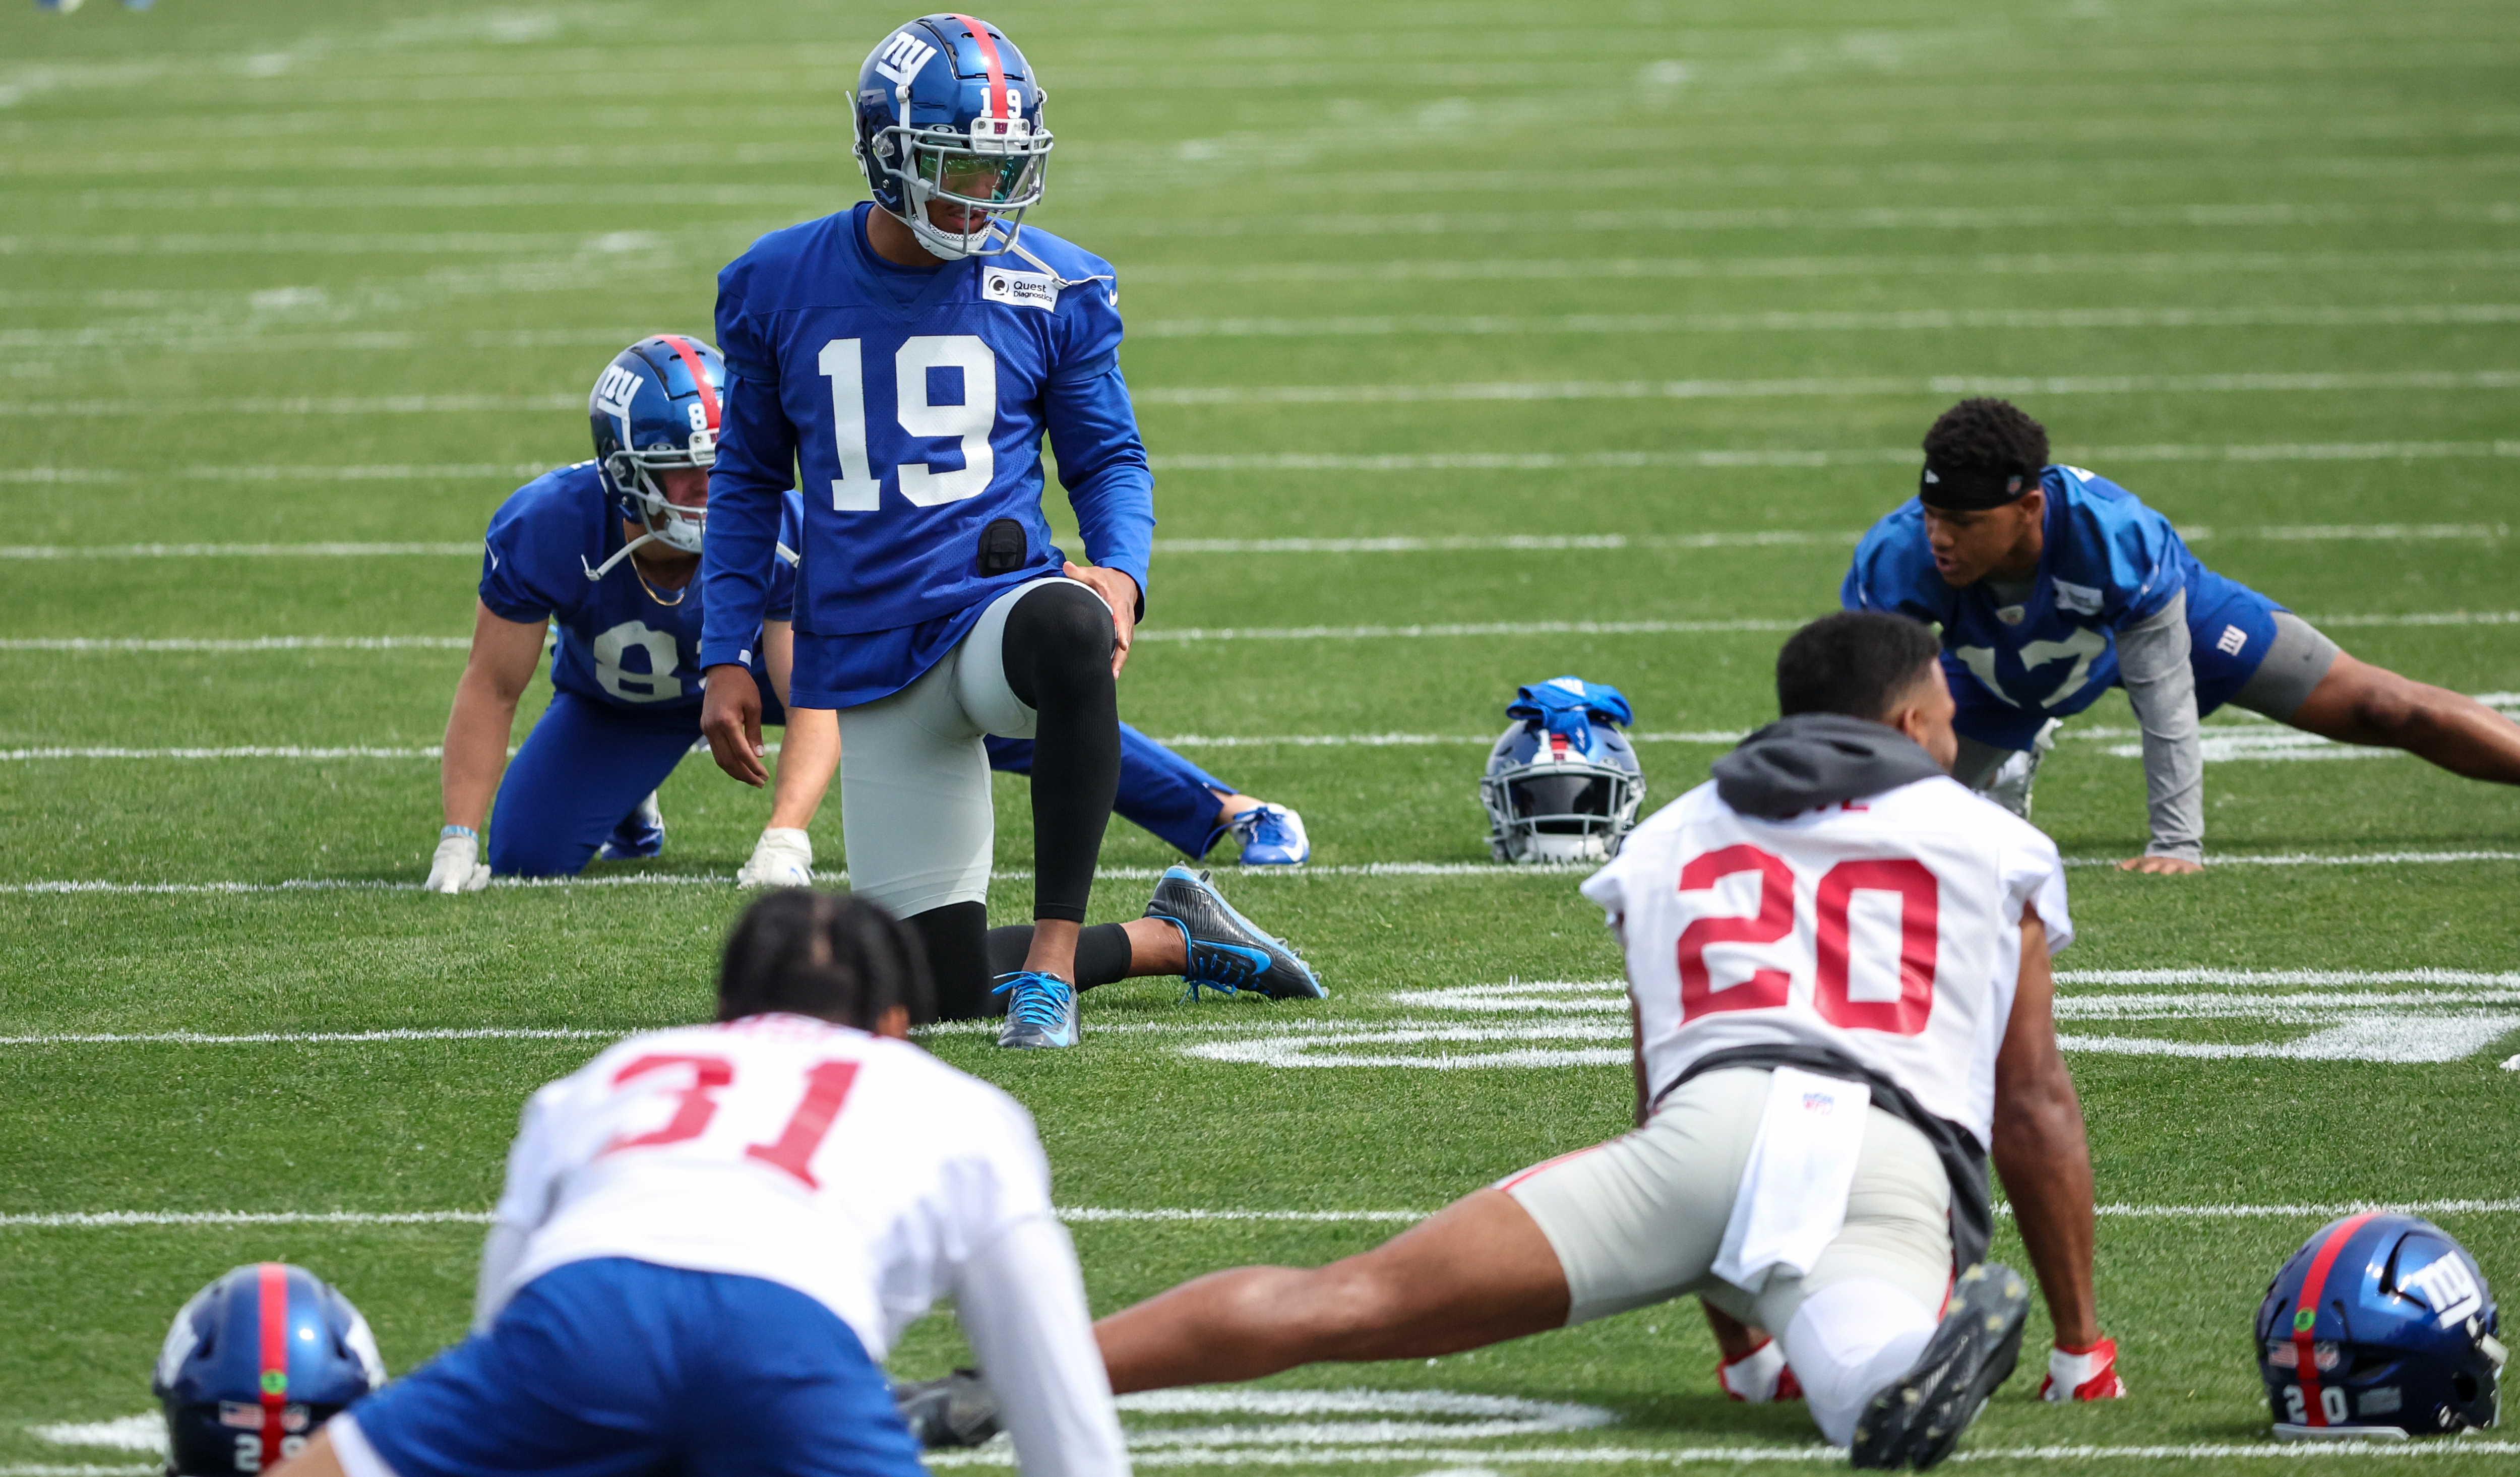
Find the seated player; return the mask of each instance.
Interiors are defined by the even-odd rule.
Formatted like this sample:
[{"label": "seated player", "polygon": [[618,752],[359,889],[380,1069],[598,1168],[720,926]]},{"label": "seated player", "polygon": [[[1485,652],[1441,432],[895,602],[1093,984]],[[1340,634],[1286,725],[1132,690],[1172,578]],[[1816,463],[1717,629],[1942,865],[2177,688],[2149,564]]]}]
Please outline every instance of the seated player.
[{"label": "seated player", "polygon": [[1029,1115],[1008,1095],[938,1061],[902,1038],[934,999],[914,937],[878,906],[850,896],[782,888],[753,903],[729,936],[718,985],[717,1023],[637,1035],[537,1093],[525,1108],[480,1265],[474,1334],[330,1421],[301,1455],[280,1467],[290,1477],[472,1477],[566,1472],[602,1477],[653,1473],[923,1477],[918,1452],[878,1367],[902,1330],[939,1297],[953,1296],[963,1329],[988,1362],[1025,1477],[1124,1477],[1130,1469],[1070,1242],[1052,1207],[1048,1167]]},{"label": "seated player", "polygon": [[[441,893],[478,889],[492,875],[572,875],[598,855],[608,860],[658,855],[665,831],[654,791],[699,738],[701,602],[696,580],[725,375],[717,351],[697,337],[658,335],[626,348],[604,372],[589,402],[597,459],[551,471],[522,487],[500,508],[487,533],[472,651],[450,714],[441,766],[445,823],[427,886]],[[1244,865],[1299,864],[1309,852],[1299,815],[1241,793],[1125,725],[1119,809],[1195,858],[1229,830],[1240,840]],[[807,710],[788,726],[768,830],[740,878],[755,885],[810,883],[812,854],[807,832],[839,756],[832,714]],[[791,637],[787,612],[793,572],[780,565],[753,670],[768,683],[767,723],[781,724]],[[507,747],[518,700],[535,673],[550,626],[556,626],[552,702],[511,765]],[[1024,774],[1032,761],[1029,741],[1005,740],[990,751],[993,767]],[[796,543],[797,498],[789,492],[782,526],[788,548]],[[480,832],[495,789],[497,821],[483,862]]]},{"label": "seated player", "polygon": [[1506,1178],[1370,1252],[1316,1270],[1248,1267],[1207,1276],[1100,1320],[1096,1330],[1115,1391],[1250,1379],[1309,1362],[1436,1357],[1694,1293],[1737,1319],[1776,1328],[1821,1431],[1866,1467],[1933,1464],[2014,1365],[2028,1294],[2017,1275],[1983,1261],[1993,1224],[1985,1163],[1992,1152],[2063,1344],[2097,1344],[2092,1285],[2093,1204],[2084,1122],[2052,1030],[2048,954],[2071,941],[2061,862],[2048,838],[1950,781],[1953,706],[1928,629],[1898,616],[1846,612],[1815,622],[1785,644],[1777,671],[1781,717],[1716,764],[1716,777],[1646,821],[1582,890],[1605,909],[1626,952],[1634,1017],[1638,1131]]},{"label": "seated player", "polygon": [[2046,428],[2004,400],[1966,399],[1943,414],[1927,433],[1919,495],[1876,523],[1860,544],[1840,595],[1845,607],[1895,611],[1941,627],[1945,669],[1958,705],[1957,778],[2026,817],[2032,781],[2057,721],[2087,708],[2113,685],[2125,688],[2141,728],[2151,837],[2144,856],[2119,864],[2142,873],[2190,873],[2201,870],[2203,820],[2200,718],[2228,702],[2338,742],[2402,748],[2465,777],[2520,784],[2520,726],[2465,696],[2357,660],[2297,614],[2198,563],[2166,518],[2109,480],[2080,468],[2049,464]]},{"label": "seated player", "polygon": [[[1097,981],[1094,959],[1139,959],[1121,924],[1083,924],[1123,761],[1116,685],[1144,608],[1154,523],[1151,473],[1118,359],[1122,329],[1112,267],[1069,243],[1023,226],[1051,148],[1038,73],[1004,32],[973,17],[940,12],[906,22],[876,42],[849,93],[854,153],[875,200],[764,236],[720,273],[716,328],[733,371],[711,482],[711,530],[701,558],[707,604],[700,660],[709,682],[700,725],[722,769],[750,784],[767,781],[753,653],[778,593],[783,497],[803,487],[790,709],[833,711],[841,736],[842,817],[852,889],[896,911],[922,939],[945,1018],[977,1018],[1002,1002],[1004,1047],[1066,1048],[1081,1040],[1078,992]],[[1002,968],[986,926],[995,821],[986,738],[1030,739],[1034,918],[1015,968]],[[1198,873],[1177,867],[1166,874],[1187,969],[1198,969],[1202,943],[1189,916],[1233,920],[1206,955],[1246,964],[1238,986],[1318,999],[1322,986],[1290,952],[1241,921]],[[1044,516],[1046,440],[1077,520],[1085,564],[1066,559]]]}]

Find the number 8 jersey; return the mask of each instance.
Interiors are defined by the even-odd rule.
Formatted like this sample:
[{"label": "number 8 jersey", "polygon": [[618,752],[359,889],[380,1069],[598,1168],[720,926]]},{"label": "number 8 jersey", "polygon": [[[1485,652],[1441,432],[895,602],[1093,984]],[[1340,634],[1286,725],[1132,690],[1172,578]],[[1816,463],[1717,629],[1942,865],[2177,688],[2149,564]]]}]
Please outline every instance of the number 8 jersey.
[{"label": "number 8 jersey", "polygon": [[772,571],[779,496],[794,476],[805,510],[794,621],[799,644],[793,702],[804,707],[853,707],[905,688],[966,635],[996,594],[1061,569],[1042,507],[1041,442],[1049,437],[1091,561],[1126,571],[1145,591],[1153,526],[1151,479],[1117,359],[1122,333],[1110,265],[1049,234],[1026,227],[1013,250],[917,270],[885,261],[867,243],[868,202],[853,210],[767,235],[720,274],[717,330],[732,380],[714,467],[702,577],[708,594],[702,664],[738,661],[758,624]]},{"label": "number 8 jersey", "polygon": [[2061,862],[2050,838],[1947,778],[1935,777],[1778,822],[1745,816],[1724,803],[1712,782],[1691,790],[1633,830],[1614,861],[1583,884],[1584,895],[1606,909],[1623,944],[1651,1101],[1705,1054],[1737,1047],[1807,1044],[1831,1048],[1887,1076],[1932,1112],[1990,1141],[1995,1064],[2017,986],[2023,910],[2035,907],[2052,953],[2071,941]]}]

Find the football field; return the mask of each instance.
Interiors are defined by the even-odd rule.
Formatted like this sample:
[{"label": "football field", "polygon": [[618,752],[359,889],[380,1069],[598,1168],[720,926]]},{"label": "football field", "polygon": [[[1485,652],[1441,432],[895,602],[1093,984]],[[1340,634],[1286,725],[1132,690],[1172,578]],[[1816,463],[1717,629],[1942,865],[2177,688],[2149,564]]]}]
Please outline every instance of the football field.
[{"label": "football field", "polygon": [[[1146,623],[1119,688],[1122,715],[1246,791],[1300,809],[1316,850],[1299,871],[1217,870],[1227,895],[1321,969],[1328,1002],[1182,1001],[1166,979],[1092,992],[1079,1050],[1002,1054],[985,1032],[942,1027],[926,1045],[1015,1094],[1037,1117],[1098,1313],[1224,1265],[1337,1258],[1502,1174],[1619,1132],[1632,1111],[1617,955],[1573,873],[1493,866],[1475,782],[1516,686],[1570,672],[1626,692],[1654,809],[1773,710],[1773,655],[1787,631],[1832,607],[1857,534],[1913,491],[1923,428],[1963,393],[2013,397],[2082,465],[2169,513],[2205,562],[2302,612],[2362,658],[2520,711],[2520,19],[2510,0],[1295,1],[1011,3],[990,11],[1040,67],[1058,142],[1036,223],[1114,262],[1161,523]],[[54,15],[0,5],[0,1477],[148,1474],[149,1366],[182,1299],[240,1262],[302,1262],[360,1305],[398,1374],[462,1334],[479,1239],[523,1097],[630,1031],[700,1019],[766,799],[693,756],[663,789],[664,855],[455,899],[419,892],[437,834],[437,744],[469,640],[485,520],[520,481],[588,455],[587,387],[622,344],[656,331],[709,335],[715,271],[760,234],[861,199],[841,105],[867,48],[906,14],[856,1],[179,0]],[[2394,753],[2341,748],[2228,711],[2206,721],[2207,872],[2142,878],[2105,865],[2143,849],[2143,780],[2131,709],[2114,694],[2063,731],[2034,812],[2076,867],[2058,1007],[2099,1182],[2098,1298],[2133,1398],[2081,1408],[2037,1403],[2046,1317],[1960,1455],[2002,1470],[2512,1470],[2520,1443],[2495,1431],[2391,1451],[2300,1453],[2272,1445],[2249,1320],[2281,1259],[2344,1206],[2419,1207],[2520,1296],[2520,797]],[[1680,1303],[1447,1360],[1302,1370],[1253,1386],[1124,1403],[1140,1464],[1422,1476],[1836,1462],[1800,1408],[1728,1405],[1698,1311]],[[1115,819],[1094,916],[1135,918],[1170,850]],[[1032,828],[1022,781],[999,777],[997,920],[1029,917]],[[949,1313],[915,1327],[895,1371],[940,1373],[963,1348]],[[814,833],[835,886],[845,866],[835,791]],[[1006,1465],[1004,1445],[936,1464]]]}]

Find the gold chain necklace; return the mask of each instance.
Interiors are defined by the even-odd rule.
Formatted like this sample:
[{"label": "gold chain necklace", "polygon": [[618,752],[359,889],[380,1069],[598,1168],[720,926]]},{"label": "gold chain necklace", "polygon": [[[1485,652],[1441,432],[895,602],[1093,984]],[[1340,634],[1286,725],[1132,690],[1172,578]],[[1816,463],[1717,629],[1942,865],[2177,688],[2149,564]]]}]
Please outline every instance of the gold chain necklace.
[{"label": "gold chain necklace", "polygon": [[690,592],[689,584],[677,591],[673,600],[666,601],[647,579],[639,567],[640,560],[634,556],[630,560],[634,576],[650,599],[660,606],[669,608],[678,606],[687,599]]}]

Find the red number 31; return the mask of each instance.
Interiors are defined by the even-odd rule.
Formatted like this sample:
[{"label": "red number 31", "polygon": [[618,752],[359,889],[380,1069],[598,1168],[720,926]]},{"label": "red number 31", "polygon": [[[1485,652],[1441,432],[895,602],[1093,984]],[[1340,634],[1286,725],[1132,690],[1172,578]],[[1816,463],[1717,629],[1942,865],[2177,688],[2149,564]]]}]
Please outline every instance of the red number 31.
[{"label": "red number 31", "polygon": [[[1925,1029],[1933,1005],[1938,953],[1939,885],[1934,873],[1911,858],[1842,861],[1822,875],[1817,889],[1814,1010],[1838,1027],[1914,1036]],[[1719,1011],[1777,1007],[1787,1004],[1791,973],[1778,968],[1758,968],[1747,980],[1717,990],[1703,957],[1707,946],[1728,943],[1766,945],[1783,941],[1794,929],[1793,875],[1784,861],[1746,842],[1703,854],[1684,865],[1678,886],[1684,892],[1707,889],[1726,876],[1752,871],[1761,876],[1757,909],[1751,916],[1699,916],[1685,926],[1676,945],[1684,1023]],[[1852,896],[1857,890],[1895,892],[1901,899],[1900,995],[1896,1001],[1852,1001],[1850,994],[1850,912]]]},{"label": "red number 31", "polygon": [[[824,1061],[804,1073],[805,1094],[779,1136],[771,1141],[747,1145],[745,1155],[790,1175],[810,1188],[820,1188],[808,1166],[846,1099],[859,1066],[853,1061]],[[674,1113],[664,1126],[647,1133],[616,1138],[601,1153],[656,1146],[697,1139],[704,1132],[719,1106],[714,1094],[734,1082],[734,1064],[724,1056],[659,1053],[638,1057],[617,1071],[612,1080],[616,1088],[648,1073],[681,1065],[692,1068],[692,1082],[680,1092]]]}]

